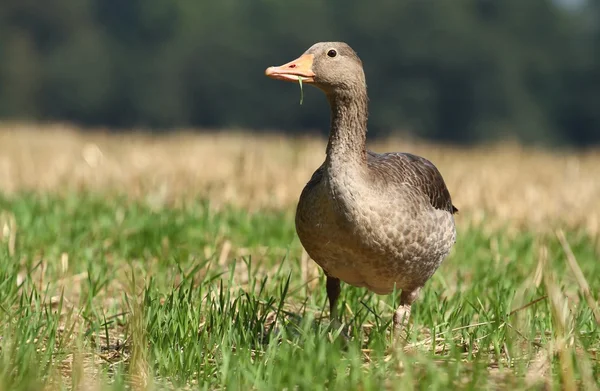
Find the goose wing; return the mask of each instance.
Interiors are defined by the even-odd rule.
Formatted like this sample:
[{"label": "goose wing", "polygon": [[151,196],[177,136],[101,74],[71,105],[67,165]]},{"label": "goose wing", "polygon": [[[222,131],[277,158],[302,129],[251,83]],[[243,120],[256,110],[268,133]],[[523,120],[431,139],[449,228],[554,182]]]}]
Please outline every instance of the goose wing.
[{"label": "goose wing", "polygon": [[434,208],[454,214],[459,211],[452,203],[451,197],[442,176],[433,163],[426,159],[413,154],[396,152],[379,154],[369,151],[367,153],[368,163],[371,169],[379,172],[386,177],[392,176],[396,178],[401,178],[402,182],[408,184],[426,197]]}]

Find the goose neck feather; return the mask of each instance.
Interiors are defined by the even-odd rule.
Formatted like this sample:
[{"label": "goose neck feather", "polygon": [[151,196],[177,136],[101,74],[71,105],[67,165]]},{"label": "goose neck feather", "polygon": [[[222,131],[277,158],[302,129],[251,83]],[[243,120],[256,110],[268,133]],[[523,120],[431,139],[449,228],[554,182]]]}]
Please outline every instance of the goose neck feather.
[{"label": "goose neck feather", "polygon": [[366,167],[366,139],[368,112],[368,102],[366,86],[346,90],[336,91],[327,95],[331,112],[331,119],[329,139],[326,151],[327,157],[325,162],[329,172],[340,172],[359,165]]}]

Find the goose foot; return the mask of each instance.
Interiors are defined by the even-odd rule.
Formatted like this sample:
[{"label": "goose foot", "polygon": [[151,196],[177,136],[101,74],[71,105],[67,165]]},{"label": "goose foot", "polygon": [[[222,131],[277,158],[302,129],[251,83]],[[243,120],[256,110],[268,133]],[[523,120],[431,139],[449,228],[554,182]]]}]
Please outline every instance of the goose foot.
[{"label": "goose foot", "polygon": [[404,343],[408,337],[408,326],[410,319],[412,304],[419,294],[420,288],[417,288],[413,290],[403,290],[400,299],[400,304],[393,316],[393,328],[394,342],[396,345]]},{"label": "goose foot", "polygon": [[330,323],[329,328],[332,332],[337,333],[339,332],[339,334],[346,342],[349,341],[349,337],[344,326],[340,321],[338,315],[337,307],[337,303],[341,290],[340,283],[339,279],[327,276],[327,280],[326,285],[327,293],[330,306]]},{"label": "goose foot", "polygon": [[341,337],[342,338],[344,342],[346,342],[350,341],[350,338],[347,332],[347,327],[337,319],[331,319],[329,327],[330,335],[330,336],[333,340],[337,336]]},{"label": "goose foot", "polygon": [[408,325],[410,318],[411,309],[411,305],[400,305],[394,314],[393,319],[393,328],[394,342],[397,344],[407,339],[408,335]]}]

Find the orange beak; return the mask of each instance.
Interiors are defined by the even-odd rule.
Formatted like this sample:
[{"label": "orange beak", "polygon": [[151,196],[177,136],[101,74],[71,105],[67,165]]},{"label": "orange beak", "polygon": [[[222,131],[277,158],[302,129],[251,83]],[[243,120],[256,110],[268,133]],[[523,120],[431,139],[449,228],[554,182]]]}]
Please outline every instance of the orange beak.
[{"label": "orange beak", "polygon": [[315,74],[312,69],[314,54],[305,54],[297,59],[281,66],[277,67],[272,66],[266,69],[265,75],[274,79],[298,82],[300,77],[304,83],[313,83]]}]

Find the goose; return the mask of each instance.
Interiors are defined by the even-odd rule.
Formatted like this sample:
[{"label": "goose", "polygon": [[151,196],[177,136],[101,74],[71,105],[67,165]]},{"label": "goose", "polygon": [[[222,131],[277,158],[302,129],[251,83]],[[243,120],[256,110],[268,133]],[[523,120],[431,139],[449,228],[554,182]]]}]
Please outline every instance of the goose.
[{"label": "goose", "polygon": [[322,268],[326,278],[326,290],[329,303],[331,324],[339,324],[337,303],[341,290],[341,281],[355,287],[363,287],[379,295],[386,295],[400,289],[399,305],[393,316],[393,332],[397,337],[408,323],[413,302],[418,298],[421,289],[447,256],[456,241],[456,231],[454,215],[459,210],[453,205],[449,191],[440,172],[429,160],[413,154],[395,152],[379,154],[366,150],[368,103],[366,81],[361,60],[353,49],[345,42],[321,42],[313,45],[297,59],[280,66],[266,68],[265,74],[270,78],[313,85],[325,93],[331,110],[330,130],[324,163],[315,171],[301,193],[296,211],[295,223],[298,236],[308,255]]}]

